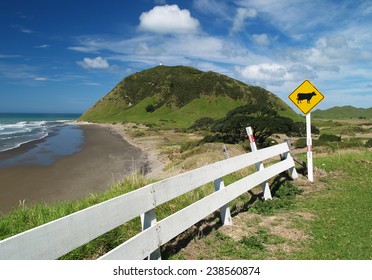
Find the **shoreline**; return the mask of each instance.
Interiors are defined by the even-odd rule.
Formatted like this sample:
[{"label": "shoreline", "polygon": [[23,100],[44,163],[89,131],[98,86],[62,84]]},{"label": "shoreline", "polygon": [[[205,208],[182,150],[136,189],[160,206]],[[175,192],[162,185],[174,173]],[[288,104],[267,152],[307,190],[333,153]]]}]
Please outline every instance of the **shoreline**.
[{"label": "shoreline", "polygon": [[[81,198],[89,194],[103,191],[134,172],[148,172],[147,178],[155,178],[163,166],[149,152],[135,144],[129,137],[125,137],[125,133],[113,125],[107,124],[90,124],[74,122],[84,133],[84,141],[79,151],[70,155],[59,157],[53,164],[45,166],[31,165],[19,165],[11,167],[0,168],[0,179],[1,183],[0,192],[0,212],[4,214],[24,203],[29,204],[37,202],[44,202],[51,203]],[[17,151],[7,151],[7,156],[11,156],[43,144],[44,138],[24,145],[15,149]]]},{"label": "shoreline", "polygon": [[142,143],[141,143],[127,133],[128,127],[122,124],[96,124],[101,126],[107,127],[112,131],[120,136],[124,141],[137,148],[141,150],[145,155],[146,161],[147,159],[148,172],[145,172],[146,177],[149,179],[159,178],[158,179],[162,178],[166,174],[163,171],[165,164],[158,155],[155,147],[151,147]]}]

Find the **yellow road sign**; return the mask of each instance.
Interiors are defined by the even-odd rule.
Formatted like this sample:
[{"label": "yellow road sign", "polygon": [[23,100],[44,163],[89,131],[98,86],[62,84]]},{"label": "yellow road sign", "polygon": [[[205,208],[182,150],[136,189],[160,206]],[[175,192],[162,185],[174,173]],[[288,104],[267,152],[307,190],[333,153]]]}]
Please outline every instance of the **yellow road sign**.
[{"label": "yellow road sign", "polygon": [[309,113],[316,105],[324,99],[324,95],[311,84],[309,80],[305,80],[302,84],[291,93],[288,97],[305,115]]}]

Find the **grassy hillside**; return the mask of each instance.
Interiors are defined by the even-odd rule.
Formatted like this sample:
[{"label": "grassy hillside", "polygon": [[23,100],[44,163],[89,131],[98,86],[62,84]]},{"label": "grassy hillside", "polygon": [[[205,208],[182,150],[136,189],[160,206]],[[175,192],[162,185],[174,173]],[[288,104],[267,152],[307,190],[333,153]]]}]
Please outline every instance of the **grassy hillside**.
[{"label": "grassy hillside", "polygon": [[189,126],[202,117],[221,118],[225,116],[228,111],[247,103],[262,103],[278,111],[280,115],[292,118],[296,121],[301,121],[301,117],[294,112],[291,108],[276,96],[262,88],[248,85],[226,76],[213,72],[204,72],[191,67],[177,66],[172,67],[166,66],[157,66],[131,75],[122,80],[116,87],[84,113],[80,120],[94,122],[131,122],[158,125],[163,127],[182,128]]},{"label": "grassy hillside", "polygon": [[332,108],[324,110],[322,110],[318,109],[311,113],[314,118],[335,119],[342,119],[359,118],[372,119],[372,108],[365,109],[363,108],[356,108],[352,106],[343,106],[339,107],[337,106]]}]

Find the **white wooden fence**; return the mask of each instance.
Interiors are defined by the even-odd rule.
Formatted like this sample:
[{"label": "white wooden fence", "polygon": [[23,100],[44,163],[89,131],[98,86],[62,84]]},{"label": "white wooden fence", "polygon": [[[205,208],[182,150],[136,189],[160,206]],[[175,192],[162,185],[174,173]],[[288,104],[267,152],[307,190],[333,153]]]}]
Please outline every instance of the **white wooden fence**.
[{"label": "white wooden fence", "polygon": [[[297,177],[294,162],[285,143],[224,160],[154,183],[72,214],[0,241],[0,259],[55,259],[59,257],[138,216],[142,216],[143,231],[101,257],[100,259],[146,259],[149,255],[152,260],[160,258],[160,246],[164,244],[213,212],[220,209],[222,220],[224,224],[232,224],[228,206],[229,202],[256,186],[265,182],[283,171],[289,170],[293,179]],[[183,209],[157,222],[154,209],[161,204],[213,181],[215,185],[216,191]],[[278,155],[282,155],[283,160],[262,169],[225,187],[222,177],[231,173]]]}]

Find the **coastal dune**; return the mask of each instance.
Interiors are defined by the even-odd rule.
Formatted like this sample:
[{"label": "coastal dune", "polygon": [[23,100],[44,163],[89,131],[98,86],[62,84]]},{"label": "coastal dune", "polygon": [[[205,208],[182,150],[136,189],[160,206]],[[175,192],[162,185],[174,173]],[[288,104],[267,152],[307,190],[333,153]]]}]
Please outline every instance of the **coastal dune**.
[{"label": "coastal dune", "polygon": [[[106,126],[94,125],[81,125],[84,135],[84,141],[80,151],[71,155],[59,158],[52,164],[48,166],[20,164],[16,166],[4,168],[0,168],[0,212],[4,213],[8,212],[22,203],[31,204],[37,202],[56,202],[81,198],[91,193],[99,192],[104,190],[109,186],[135,171],[140,171],[143,166],[147,166],[147,157],[145,153],[138,148],[125,141],[122,136],[118,134],[113,130]],[[17,153],[21,153],[23,149],[30,149],[25,145],[18,148]]]}]

